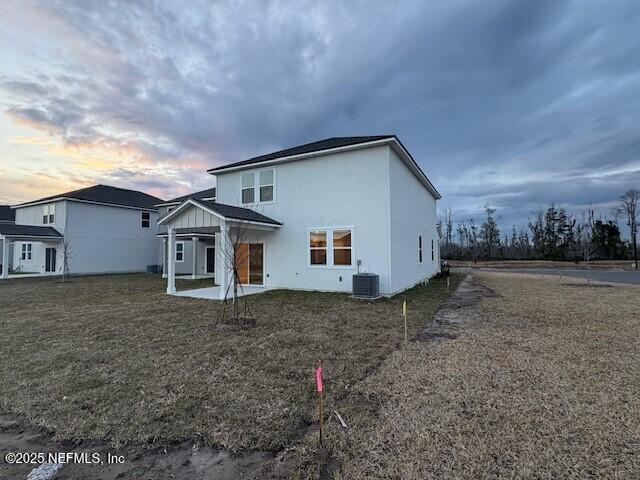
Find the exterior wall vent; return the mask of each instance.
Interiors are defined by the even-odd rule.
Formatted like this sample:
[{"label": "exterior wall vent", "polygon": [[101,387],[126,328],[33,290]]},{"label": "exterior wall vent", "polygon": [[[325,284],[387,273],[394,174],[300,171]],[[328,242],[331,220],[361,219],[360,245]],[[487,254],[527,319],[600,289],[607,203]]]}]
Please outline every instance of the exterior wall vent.
[{"label": "exterior wall vent", "polygon": [[374,299],[379,297],[379,276],[371,273],[358,273],[353,276],[352,288],[353,296],[357,298],[370,299]]}]

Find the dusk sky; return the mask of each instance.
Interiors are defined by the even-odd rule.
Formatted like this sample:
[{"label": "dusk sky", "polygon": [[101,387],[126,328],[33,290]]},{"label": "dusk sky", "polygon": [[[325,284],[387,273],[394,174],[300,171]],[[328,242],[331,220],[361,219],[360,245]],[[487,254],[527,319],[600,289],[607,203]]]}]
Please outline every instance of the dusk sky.
[{"label": "dusk sky", "polygon": [[640,4],[636,1],[403,1],[215,2],[69,1],[31,2],[2,0],[0,12],[0,203],[15,203],[98,183],[137,189],[166,198],[214,186],[215,178],[204,171],[208,168],[331,136],[397,134],[441,193],[440,208],[451,207],[458,218],[478,217],[486,201],[498,208],[503,227],[526,223],[527,215],[538,206],[555,202],[577,213],[592,203],[606,214],[625,190],[640,187]]}]

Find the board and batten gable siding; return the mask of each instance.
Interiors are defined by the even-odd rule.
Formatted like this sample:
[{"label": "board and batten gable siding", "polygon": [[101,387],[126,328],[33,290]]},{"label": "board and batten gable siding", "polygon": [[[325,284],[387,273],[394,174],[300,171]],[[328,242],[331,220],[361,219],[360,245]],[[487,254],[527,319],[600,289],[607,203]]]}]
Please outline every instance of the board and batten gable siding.
[{"label": "board and batten gable siding", "polygon": [[[391,235],[391,260],[390,265],[392,282],[391,292],[396,293],[412,286],[436,274],[440,270],[439,250],[437,246],[439,239],[436,227],[437,221],[437,211],[436,200],[392,149],[389,149],[390,157],[390,213]],[[419,263],[419,236],[422,236],[423,262]],[[432,239],[434,243],[434,259],[432,260],[431,249]]]},{"label": "board and batten gable siding", "polygon": [[167,228],[171,227],[176,228],[220,227],[220,218],[199,208],[192,206],[188,207],[178,215],[165,224]]},{"label": "board and batten gable siding", "polygon": [[69,261],[71,274],[145,272],[148,265],[158,265],[158,251],[161,246],[156,237],[158,230],[158,213],[151,211],[149,228],[141,228],[141,210],[137,209],[107,206],[80,202],[66,201],[66,228],[65,237],[69,239],[72,255]]},{"label": "board and batten gable siding", "polygon": [[[274,287],[350,292],[352,288],[352,275],[357,272],[356,260],[362,260],[360,271],[376,273],[380,276],[380,292],[387,293],[390,289],[389,266],[389,146],[359,149],[304,159],[272,166],[260,165],[242,171],[217,174],[217,202],[251,208],[282,223],[282,227],[272,232],[252,232],[252,241],[265,243],[265,284]],[[309,265],[309,230],[316,228],[352,228],[352,267],[328,266],[318,267]],[[266,204],[241,205],[241,174],[263,170],[273,167],[275,178],[274,201]]]}]

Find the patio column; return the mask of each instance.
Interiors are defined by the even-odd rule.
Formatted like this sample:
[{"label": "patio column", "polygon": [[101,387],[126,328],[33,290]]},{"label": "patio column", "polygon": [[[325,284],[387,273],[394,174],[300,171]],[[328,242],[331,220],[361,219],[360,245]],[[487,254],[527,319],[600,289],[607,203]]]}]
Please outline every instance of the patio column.
[{"label": "patio column", "polygon": [[229,237],[229,228],[224,221],[220,226],[220,236],[216,235],[217,239],[219,236],[219,248],[215,248],[215,254],[220,260],[219,264],[220,268],[216,270],[216,279],[219,286],[219,296],[220,300],[224,300],[228,285],[229,279],[229,271],[230,267],[228,263],[229,254],[228,250],[230,242]]},{"label": "patio column", "polygon": [[167,238],[163,238],[162,241],[162,277],[167,279]]},{"label": "patio column", "polygon": [[4,279],[8,279],[9,267],[9,242],[7,237],[2,237],[2,273],[0,278]]},{"label": "patio column", "polygon": [[176,240],[175,229],[172,227],[168,227],[168,256],[167,261],[168,267],[167,294],[173,294],[176,292],[175,283],[175,238]]},{"label": "patio column", "polygon": [[197,275],[197,254],[198,238],[193,236],[192,241],[193,252],[192,259],[192,279],[196,279]]}]

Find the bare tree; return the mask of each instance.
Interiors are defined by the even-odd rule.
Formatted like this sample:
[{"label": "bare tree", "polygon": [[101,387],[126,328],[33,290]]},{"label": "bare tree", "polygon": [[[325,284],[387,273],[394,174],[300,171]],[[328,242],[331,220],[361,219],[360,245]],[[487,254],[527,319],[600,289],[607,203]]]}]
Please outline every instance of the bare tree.
[{"label": "bare tree", "polygon": [[627,217],[627,224],[630,229],[631,239],[633,247],[635,265],[636,271],[638,268],[637,243],[638,204],[640,201],[640,190],[632,189],[620,197],[618,211]]},{"label": "bare tree", "polygon": [[[221,285],[221,288],[225,288],[224,304],[231,298],[232,306],[232,322],[238,322],[240,319],[240,309],[239,294],[243,292],[243,280],[239,270],[242,265],[245,265],[249,258],[249,242],[252,230],[248,228],[246,223],[240,221],[232,225],[227,231],[226,248],[221,251],[223,262],[223,267],[232,274],[228,281],[227,285]],[[251,313],[245,295],[244,300],[244,317],[251,317]]]},{"label": "bare tree", "polygon": [[63,281],[67,281],[70,276],[69,261],[73,254],[71,247],[71,243],[69,238],[66,235],[62,240],[61,244],[62,248],[62,262],[61,269],[62,277]]}]

